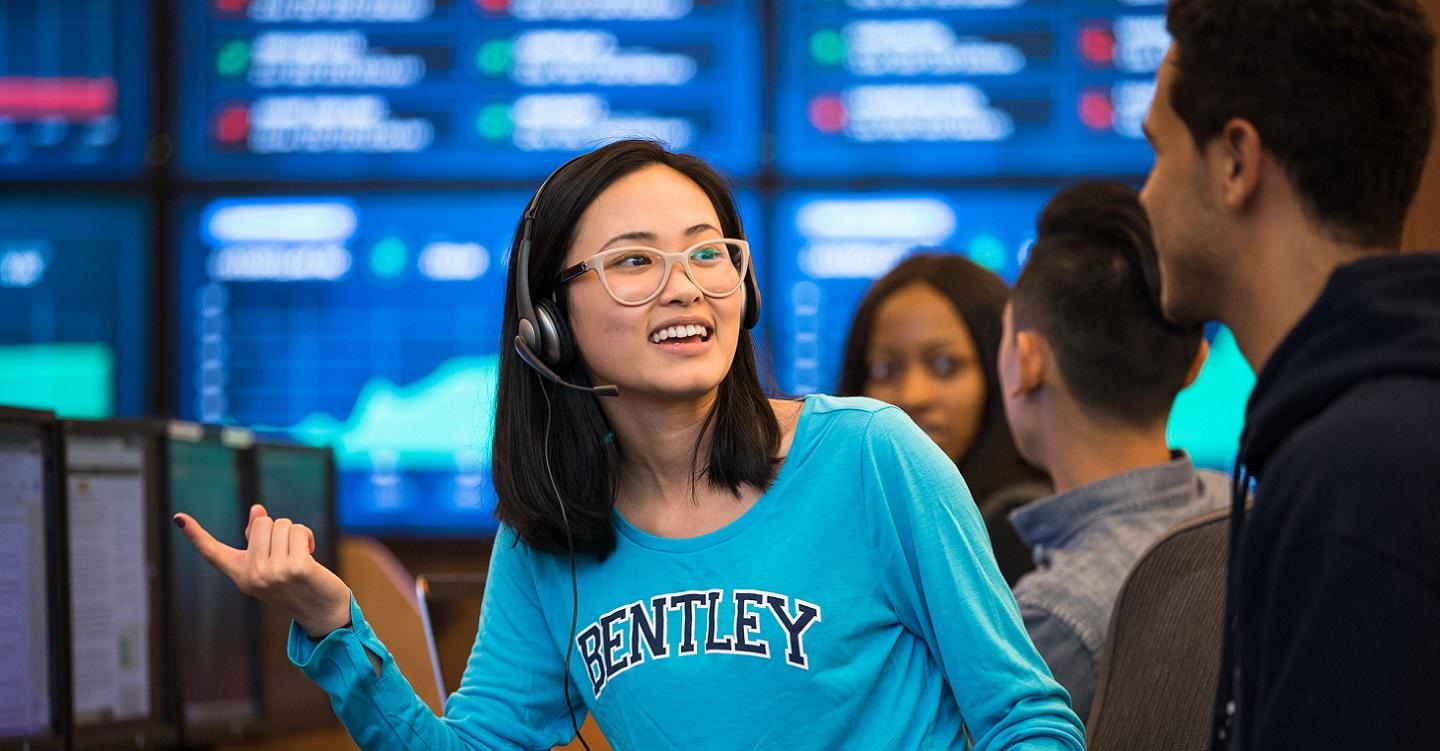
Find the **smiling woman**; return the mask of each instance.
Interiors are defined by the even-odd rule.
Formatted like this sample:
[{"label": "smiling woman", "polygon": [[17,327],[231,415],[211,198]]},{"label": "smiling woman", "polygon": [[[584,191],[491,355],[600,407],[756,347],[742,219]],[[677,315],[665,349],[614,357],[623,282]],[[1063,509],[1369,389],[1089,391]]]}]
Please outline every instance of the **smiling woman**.
[{"label": "smiling woman", "polygon": [[[900,410],[871,400],[812,396],[801,401],[769,400],[760,387],[749,330],[758,318],[759,301],[748,246],[726,185],[706,164],[647,142],[624,140],[563,165],[538,191],[515,233],[502,342],[513,355],[502,359],[493,465],[502,527],[493,549],[476,642],[461,684],[438,719],[410,690],[353,599],[342,597],[335,612],[333,573],[304,565],[278,590],[301,591],[310,579],[325,593],[324,617],[301,616],[289,642],[290,658],[329,692],[339,717],[364,749],[546,749],[571,740],[584,713],[590,712],[616,749],[963,749],[1081,749],[1084,731],[1026,634],[1013,598],[990,557],[983,524],[953,462]],[[290,545],[285,556],[309,561],[301,545]]]}]

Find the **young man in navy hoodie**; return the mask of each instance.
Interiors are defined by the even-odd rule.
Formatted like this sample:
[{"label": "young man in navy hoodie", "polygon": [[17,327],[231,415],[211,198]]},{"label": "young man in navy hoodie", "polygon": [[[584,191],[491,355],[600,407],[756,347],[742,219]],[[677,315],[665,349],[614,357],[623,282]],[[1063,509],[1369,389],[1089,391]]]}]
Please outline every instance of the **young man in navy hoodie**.
[{"label": "young man in navy hoodie", "polygon": [[[1403,223],[1417,188],[1435,123],[1432,78],[1435,36],[1414,0],[1171,0],[1167,21],[1174,43],[1158,74],[1156,96],[1144,128],[1157,157],[1141,198],[1155,228],[1165,314],[1179,324],[1219,319],[1229,326],[1259,378],[1247,409],[1236,474],[1229,611],[1217,709],[1215,745],[1235,749],[1440,749],[1440,255],[1397,255]],[[1239,518],[1240,494],[1252,477],[1257,485],[1249,521]]]}]

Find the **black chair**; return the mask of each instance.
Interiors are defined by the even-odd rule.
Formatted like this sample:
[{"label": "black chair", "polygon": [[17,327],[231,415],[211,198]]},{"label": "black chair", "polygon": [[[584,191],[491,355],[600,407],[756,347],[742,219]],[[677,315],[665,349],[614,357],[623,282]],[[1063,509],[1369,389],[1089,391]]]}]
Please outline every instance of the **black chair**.
[{"label": "black chair", "polygon": [[1208,749],[1223,627],[1226,584],[1229,514],[1228,508],[1191,519],[1172,528],[1148,548],[1127,577],[1112,612],[1100,668],[1099,681],[1087,728],[1091,751],[1151,750],[1202,751]]}]

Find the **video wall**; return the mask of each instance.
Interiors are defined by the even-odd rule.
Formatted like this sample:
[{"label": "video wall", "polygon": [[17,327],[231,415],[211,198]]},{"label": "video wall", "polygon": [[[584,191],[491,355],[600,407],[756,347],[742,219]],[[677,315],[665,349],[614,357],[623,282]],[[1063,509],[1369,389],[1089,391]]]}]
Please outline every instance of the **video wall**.
[{"label": "video wall", "polygon": [[216,1],[187,3],[181,26],[182,57],[194,63],[181,69],[181,119],[195,126],[180,132],[179,166],[185,176],[286,180],[411,178],[488,180],[544,177],[562,158],[618,137],[642,136],[705,155],[719,168],[740,177],[760,167],[762,64],[758,4],[741,0],[382,0],[363,2]]},{"label": "video wall", "polygon": [[[1139,132],[1167,38],[1161,0],[197,0],[170,4],[99,0],[0,1],[0,381],[7,398],[75,417],[159,413],[211,423],[244,425],[306,443],[336,446],[341,527],[382,535],[474,535],[494,530],[489,459],[504,273],[516,220],[540,179],[569,157],[619,137],[649,137],[710,160],[736,187],[764,298],[759,337],[781,392],[831,391],[850,315],[868,284],[918,248],[961,253],[1012,281],[1032,240],[1035,214],[1056,189],[1080,177],[1142,180],[1152,157]],[[1177,408],[1175,439],[1212,467],[1231,462],[1250,374],[1219,331],[1212,366]]]},{"label": "video wall", "polygon": [[0,4],[0,180],[116,180],[135,176],[141,170],[145,140],[150,127],[147,58],[150,4],[131,0],[8,0]]}]

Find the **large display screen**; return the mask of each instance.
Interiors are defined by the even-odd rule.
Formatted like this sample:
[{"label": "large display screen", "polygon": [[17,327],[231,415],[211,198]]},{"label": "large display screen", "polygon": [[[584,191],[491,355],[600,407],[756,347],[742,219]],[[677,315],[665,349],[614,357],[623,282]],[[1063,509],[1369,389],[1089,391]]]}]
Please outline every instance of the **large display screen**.
[{"label": "large display screen", "polygon": [[1164,0],[796,0],[781,4],[778,93],[775,108],[777,144],[776,163],[782,173],[798,176],[955,176],[1136,175],[1146,171],[1152,159],[1140,129],[1154,91],[1153,78],[1169,42],[1163,19]]},{"label": "large display screen", "polygon": [[[514,192],[216,198],[186,207],[180,249],[180,413],[203,422],[239,424],[306,444],[333,446],[339,473],[339,522],[344,529],[380,534],[465,535],[493,532],[495,497],[489,471],[506,265],[513,230],[529,196]],[[740,196],[751,238],[761,238],[752,197]]]},{"label": "large display screen", "polygon": [[488,472],[506,253],[511,233],[528,195],[486,194],[219,198],[187,207],[181,250],[181,414],[207,422],[238,423],[314,445],[333,445],[339,470],[339,521],[346,529],[376,532],[493,531],[494,496]]},{"label": "large display screen", "polygon": [[147,259],[146,254],[147,212],[138,200],[93,196],[17,198],[8,195],[0,199],[0,401],[10,405],[52,410],[68,418],[104,418],[114,415],[135,416],[143,413],[146,370]]},{"label": "large display screen", "polygon": [[152,4],[133,0],[9,0],[0,3],[0,180],[91,179],[117,179],[135,176],[140,171],[148,132],[147,93],[147,10]]},{"label": "large display screen", "polygon": [[770,262],[767,303],[776,377],[781,390],[791,393],[831,392],[836,388],[844,345],[853,312],[871,284],[905,258],[918,251],[939,251],[960,253],[1011,282],[1018,273],[1026,249],[1033,242],[1035,219],[1051,191],[1032,189],[982,191],[830,192],[793,192],[780,196],[774,219],[776,253]]},{"label": "large display screen", "polygon": [[186,4],[181,23],[181,78],[179,152],[181,171],[190,177],[263,179],[434,178],[485,180],[543,176],[563,158],[620,137],[649,137],[701,155],[732,176],[756,170],[761,156],[761,53],[755,0],[256,0],[197,0]]},{"label": "large display screen", "polygon": [[[833,392],[838,383],[840,362],[853,313],[867,288],[902,260],[915,252],[945,251],[962,254],[1013,283],[1034,240],[1034,220],[1052,193],[1044,189],[889,192],[795,192],[780,197],[775,218],[775,247],[784,250],[771,260],[767,302],[777,382],[787,393]],[[1172,446],[1186,449],[1198,465],[1225,468],[1233,461],[1253,376],[1228,330],[1213,327],[1208,333],[1211,353],[1197,381],[1178,396],[1167,433]]]}]

